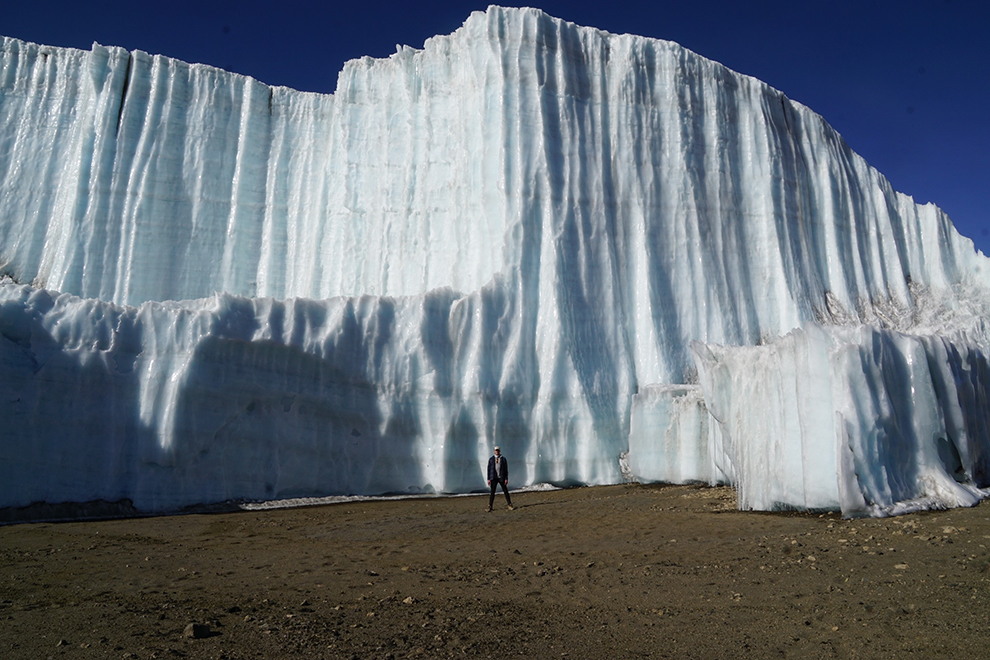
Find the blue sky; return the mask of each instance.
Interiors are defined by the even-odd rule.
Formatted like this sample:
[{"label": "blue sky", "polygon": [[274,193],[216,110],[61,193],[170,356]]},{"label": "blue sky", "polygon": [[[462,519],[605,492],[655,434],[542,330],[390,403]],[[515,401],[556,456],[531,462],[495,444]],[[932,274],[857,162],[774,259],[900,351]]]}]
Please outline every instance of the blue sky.
[{"label": "blue sky", "polygon": [[[843,0],[812,2],[679,0],[675,2],[549,1],[528,3],[564,19],[618,33],[631,33],[672,40],[735,70],[759,78],[821,114],[864,158],[888,177],[894,187],[921,202],[934,202],[948,213],[962,233],[990,255],[990,8],[979,2],[958,0],[895,1]],[[0,34],[51,45],[87,48],[95,41],[213,65],[252,76],[264,82],[310,91],[332,92],[343,61],[365,55],[388,57],[399,43],[420,48],[427,37],[454,31],[472,11],[486,8],[487,2],[440,0],[428,3],[366,2],[154,2],[23,2],[9,2],[0,15]]]}]

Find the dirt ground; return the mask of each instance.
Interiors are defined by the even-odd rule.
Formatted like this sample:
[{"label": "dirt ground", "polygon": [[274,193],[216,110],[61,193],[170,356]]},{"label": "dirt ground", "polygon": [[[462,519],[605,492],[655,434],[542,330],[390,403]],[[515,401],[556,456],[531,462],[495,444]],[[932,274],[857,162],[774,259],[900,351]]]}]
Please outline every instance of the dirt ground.
[{"label": "dirt ground", "polygon": [[732,491],[697,487],[625,485],[515,494],[515,511],[507,511],[502,500],[486,514],[487,496],[363,502],[304,508],[86,522],[0,526],[0,658],[19,658],[541,658],[985,658],[989,655],[990,505],[877,520],[843,520],[836,514],[772,514],[735,511]]}]

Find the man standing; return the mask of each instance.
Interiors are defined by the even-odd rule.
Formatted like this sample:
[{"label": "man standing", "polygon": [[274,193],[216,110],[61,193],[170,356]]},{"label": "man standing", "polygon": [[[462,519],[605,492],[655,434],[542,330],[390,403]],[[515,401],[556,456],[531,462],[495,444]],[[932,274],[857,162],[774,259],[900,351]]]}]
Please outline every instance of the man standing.
[{"label": "man standing", "polygon": [[490,512],[494,501],[497,485],[501,484],[502,489],[506,499],[509,510],[513,510],[513,508],[507,487],[508,473],[507,460],[501,454],[500,449],[497,445],[494,449],[494,454],[490,459],[488,465],[488,483],[490,487],[490,497],[489,504],[486,511]]}]

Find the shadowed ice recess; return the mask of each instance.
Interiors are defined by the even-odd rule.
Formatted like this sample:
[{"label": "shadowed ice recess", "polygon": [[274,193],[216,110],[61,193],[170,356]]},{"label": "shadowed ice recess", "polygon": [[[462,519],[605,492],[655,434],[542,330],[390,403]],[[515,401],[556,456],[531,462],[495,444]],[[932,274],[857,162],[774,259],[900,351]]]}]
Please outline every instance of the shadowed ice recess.
[{"label": "shadowed ice recess", "polygon": [[496,443],[510,460],[513,486],[617,483],[623,480],[730,483],[744,509],[835,509],[853,517],[974,504],[990,486],[990,263],[938,208],[896,192],[818,115],[768,86],[669,42],[578,27],[533,9],[492,8],[472,14],[459,30],[380,60],[365,58],[346,63],[333,96],[296,92],[202,65],[96,45],[88,52],[2,39],[0,90],[0,506],[127,499],[140,511],[159,512],[224,501],[409,493],[462,493],[484,488],[487,459]]}]

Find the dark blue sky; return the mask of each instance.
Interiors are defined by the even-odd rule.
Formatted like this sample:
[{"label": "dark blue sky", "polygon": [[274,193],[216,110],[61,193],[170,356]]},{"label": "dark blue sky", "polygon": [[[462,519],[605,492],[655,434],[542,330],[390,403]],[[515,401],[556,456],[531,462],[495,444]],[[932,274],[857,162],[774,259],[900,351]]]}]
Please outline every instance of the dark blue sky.
[{"label": "dark blue sky", "polygon": [[[550,0],[530,3],[557,17],[618,33],[632,33],[672,40],[737,71],[757,77],[824,116],[865,159],[887,176],[896,189],[944,208],[963,233],[990,255],[990,9],[981,2],[956,0],[896,1],[840,0],[810,2],[682,0],[649,2]],[[365,55],[388,57],[399,43],[420,48],[427,37],[456,30],[472,10],[484,9],[488,3],[450,0],[430,2],[220,2],[14,1],[0,11],[0,34],[51,45],[89,48],[93,41],[219,66],[270,83],[309,91],[332,92],[343,61]]]}]

